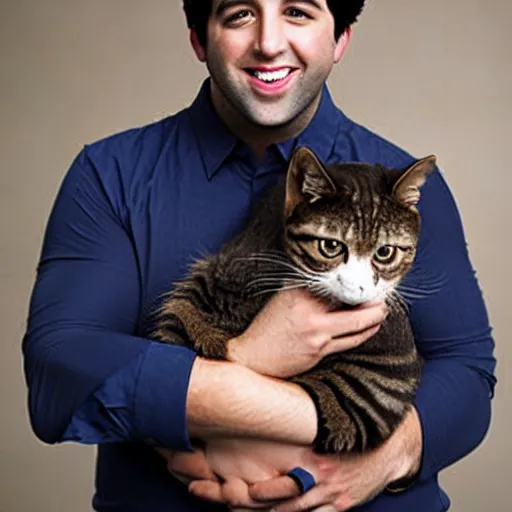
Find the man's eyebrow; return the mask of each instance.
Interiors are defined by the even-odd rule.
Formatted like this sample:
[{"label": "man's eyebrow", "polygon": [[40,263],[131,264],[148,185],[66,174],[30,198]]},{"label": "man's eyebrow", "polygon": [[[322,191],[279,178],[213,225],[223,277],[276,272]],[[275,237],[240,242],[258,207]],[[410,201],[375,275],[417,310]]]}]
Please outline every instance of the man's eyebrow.
[{"label": "man's eyebrow", "polygon": [[[234,7],[241,4],[253,4],[255,0],[220,0],[220,1],[215,10],[215,15],[220,15],[229,8]],[[308,4],[317,9],[322,10],[321,4],[316,0],[284,0],[284,4],[296,3],[301,4]]]},{"label": "man's eyebrow", "polygon": [[322,6],[320,4],[317,0],[284,0],[284,4],[293,3],[304,4],[308,4],[315,8],[319,10],[322,10]]},{"label": "man's eyebrow", "polygon": [[230,8],[241,4],[253,3],[252,1],[242,0],[220,0],[215,10],[215,15],[220,15],[225,11]]}]

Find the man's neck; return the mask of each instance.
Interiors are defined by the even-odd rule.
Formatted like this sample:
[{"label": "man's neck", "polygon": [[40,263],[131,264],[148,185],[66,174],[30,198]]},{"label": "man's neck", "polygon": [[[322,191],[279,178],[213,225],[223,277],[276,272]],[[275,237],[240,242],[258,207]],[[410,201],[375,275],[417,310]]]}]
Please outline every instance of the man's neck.
[{"label": "man's neck", "polygon": [[279,143],[297,136],[308,126],[315,114],[321,101],[321,92],[311,105],[300,114],[288,123],[273,127],[259,126],[251,122],[236,110],[212,81],[211,83],[211,98],[214,109],[225,126],[239,139],[246,143],[254,152],[258,158],[263,158],[265,152],[270,145]]}]

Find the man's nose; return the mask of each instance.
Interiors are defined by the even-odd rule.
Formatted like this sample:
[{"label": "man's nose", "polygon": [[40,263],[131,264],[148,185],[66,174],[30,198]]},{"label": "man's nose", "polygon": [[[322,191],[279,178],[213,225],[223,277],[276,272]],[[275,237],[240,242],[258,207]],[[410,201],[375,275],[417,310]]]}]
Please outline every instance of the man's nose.
[{"label": "man's nose", "polygon": [[283,52],[286,47],[286,41],[285,30],[282,21],[273,16],[262,16],[259,24],[257,37],[255,43],[255,51],[261,55],[269,59],[274,58]]}]

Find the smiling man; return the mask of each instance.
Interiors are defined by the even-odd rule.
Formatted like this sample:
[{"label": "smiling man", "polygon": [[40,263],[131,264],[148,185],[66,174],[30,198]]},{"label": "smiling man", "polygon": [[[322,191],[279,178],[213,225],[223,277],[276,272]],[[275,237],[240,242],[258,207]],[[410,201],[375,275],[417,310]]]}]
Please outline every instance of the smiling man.
[{"label": "smiling man", "polygon": [[[382,448],[360,457],[320,456],[310,449],[318,430],[314,404],[303,390],[278,377],[302,373],[329,354],[363,343],[374,334],[386,316],[385,304],[373,303],[348,311],[334,312],[305,293],[285,290],[276,294],[241,337],[229,341],[227,362],[207,361],[184,347],[159,344],[150,339],[155,312],[170,284],[183,277],[189,264],[206,249],[213,252],[242,228],[253,203],[283,176],[293,149],[308,145],[324,162],[367,161],[405,169],[415,158],[346,117],[333,103],[324,82],[350,42],[351,28],[363,8],[364,0],[185,0],[192,48],[211,73],[191,106],[159,122],[118,134],[85,147],[69,169],[49,219],[23,347],[32,425],[39,438],[48,443],[72,441],[99,445],[94,510],[109,512],[153,512],[263,508],[289,512],[324,506],[339,511],[354,508],[369,512],[431,512],[448,510],[448,499],[438,486],[437,472],[468,454],[482,441],[489,424],[495,360],[486,309],[469,259],[459,215],[442,174],[435,172],[424,187],[419,205],[424,224],[415,268],[427,281],[442,278],[443,287],[411,303],[411,320],[418,347],[425,360],[424,375],[411,413]],[[206,440],[206,453],[194,442]]]},{"label": "smiling man", "polygon": [[268,2],[264,7],[252,2],[245,3],[225,1],[213,3],[212,14],[207,24],[207,44],[193,32],[192,43],[198,59],[206,63],[211,76],[211,96],[214,107],[227,126],[243,126],[247,132],[245,136],[253,138],[263,150],[265,141],[260,141],[258,136],[250,136],[253,130],[261,131],[262,126],[273,131],[272,137],[267,144],[275,141],[276,135],[285,139],[300,133],[310,122],[320,103],[322,87],[334,64],[340,60],[348,39],[348,32],[336,40],[334,36],[334,19],[324,2]]}]

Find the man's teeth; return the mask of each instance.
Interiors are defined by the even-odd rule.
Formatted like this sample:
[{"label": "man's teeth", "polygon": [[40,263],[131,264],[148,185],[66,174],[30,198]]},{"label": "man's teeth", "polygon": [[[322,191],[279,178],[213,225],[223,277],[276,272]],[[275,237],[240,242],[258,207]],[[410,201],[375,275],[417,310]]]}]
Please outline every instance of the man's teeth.
[{"label": "man's teeth", "polygon": [[284,79],[290,74],[291,70],[290,68],[285,68],[275,71],[253,71],[254,76],[260,80],[269,83]]}]

